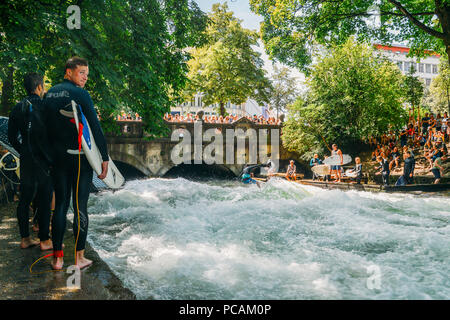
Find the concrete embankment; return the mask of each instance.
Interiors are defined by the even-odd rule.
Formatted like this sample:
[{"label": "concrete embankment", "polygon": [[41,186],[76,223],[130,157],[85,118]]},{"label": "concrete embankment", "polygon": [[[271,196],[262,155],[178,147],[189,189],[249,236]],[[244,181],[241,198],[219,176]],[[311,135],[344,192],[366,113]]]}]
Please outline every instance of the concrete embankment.
[{"label": "concrete embankment", "polygon": [[[51,251],[42,252],[38,246],[26,249],[19,249],[20,239],[15,211],[17,203],[9,204],[0,204],[0,299],[29,300],[45,300],[49,299],[64,300],[101,300],[110,299],[125,300],[136,299],[135,295],[128,289],[124,287],[105,262],[101,260],[98,254],[87,243],[86,256],[93,261],[93,265],[81,271],[81,289],[71,289],[67,287],[67,279],[74,274],[64,272],[48,272],[36,275],[30,274],[29,268],[34,261]],[[74,240],[72,231],[68,230],[65,237],[65,268],[74,263]],[[52,258],[47,258],[42,260],[33,268],[33,272],[51,271],[50,263]],[[71,222],[66,225],[71,226]]]}]

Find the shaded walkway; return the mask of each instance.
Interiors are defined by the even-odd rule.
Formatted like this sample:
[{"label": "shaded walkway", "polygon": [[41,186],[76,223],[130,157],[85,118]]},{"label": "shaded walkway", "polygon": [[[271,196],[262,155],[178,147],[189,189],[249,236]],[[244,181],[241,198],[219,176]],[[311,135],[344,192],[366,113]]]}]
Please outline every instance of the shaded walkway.
[{"label": "shaded walkway", "polygon": [[[17,221],[15,215],[16,204],[0,204],[0,299],[47,299],[70,300],[133,299],[135,299],[135,295],[129,290],[123,287],[119,280],[91,247],[87,243],[86,250],[86,256],[94,261],[93,266],[81,271],[81,290],[67,289],[66,280],[71,275],[64,272],[53,272],[37,275],[29,274],[29,267],[35,260],[44,255],[40,250],[38,246],[23,250],[19,248],[20,239],[18,233]],[[68,230],[65,237],[65,267],[69,266],[73,261],[74,242],[72,232]],[[51,257],[41,261],[33,268],[34,272],[50,270]]]}]

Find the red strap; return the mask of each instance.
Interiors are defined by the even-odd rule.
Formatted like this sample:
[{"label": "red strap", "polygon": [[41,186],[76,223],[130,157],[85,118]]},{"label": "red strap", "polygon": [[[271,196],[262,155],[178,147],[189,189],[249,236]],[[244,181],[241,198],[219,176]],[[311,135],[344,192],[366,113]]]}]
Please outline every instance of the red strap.
[{"label": "red strap", "polygon": [[[79,123],[78,138],[78,143],[79,151],[81,151],[82,145],[82,138],[83,128],[83,124],[81,123]],[[75,120],[73,118],[71,119],[70,120],[71,123],[75,124]]]},{"label": "red strap", "polygon": [[64,257],[64,255],[63,250],[58,250],[60,251],[54,251],[52,255],[51,253],[49,256],[53,255],[53,256],[58,258],[60,257]]}]

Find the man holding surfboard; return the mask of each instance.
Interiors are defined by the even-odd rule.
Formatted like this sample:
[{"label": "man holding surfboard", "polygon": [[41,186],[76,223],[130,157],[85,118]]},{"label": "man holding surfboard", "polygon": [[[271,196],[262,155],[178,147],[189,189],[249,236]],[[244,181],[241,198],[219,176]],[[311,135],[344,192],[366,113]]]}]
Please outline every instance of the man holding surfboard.
[{"label": "man holding surfboard", "polygon": [[343,155],[341,150],[339,148],[338,150],[337,144],[333,144],[332,147],[331,156],[339,156],[340,158],[340,165],[332,165],[331,168],[331,173],[335,172],[336,178],[335,182],[341,182],[341,167],[343,164]]},{"label": "man holding surfboard", "polygon": [[104,180],[108,171],[109,156],[107,150],[106,140],[103,134],[92,99],[87,91],[83,89],[88,79],[89,70],[88,63],[85,59],[78,57],[72,57],[66,62],[64,81],[49,90],[45,100],[49,110],[48,126],[50,142],[55,152],[55,164],[52,171],[55,193],[55,210],[52,222],[52,235],[54,250],[54,257],[52,268],[58,270],[63,269],[63,241],[66,224],[66,216],[72,195],[74,212],[73,231],[77,240],[76,251],[76,264],[81,268],[88,266],[93,262],[84,257],[85,246],[88,228],[88,221],[87,206],[93,174],[93,170],[81,148],[81,137],[78,133],[72,102],[79,106],[79,112],[83,114],[88,126],[92,132],[91,138],[96,145],[101,155],[101,172],[97,177]]}]

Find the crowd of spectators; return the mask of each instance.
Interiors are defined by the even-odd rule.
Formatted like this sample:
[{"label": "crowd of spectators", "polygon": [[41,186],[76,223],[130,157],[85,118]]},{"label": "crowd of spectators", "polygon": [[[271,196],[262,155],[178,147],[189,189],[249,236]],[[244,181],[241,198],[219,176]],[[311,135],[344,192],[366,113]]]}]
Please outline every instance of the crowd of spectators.
[{"label": "crowd of spectators", "polygon": [[[236,115],[219,116],[213,115],[202,115],[202,121],[205,123],[215,123],[224,124],[228,123],[230,124],[237,121],[242,118]],[[166,113],[164,116],[164,120],[168,122],[187,123],[201,120],[198,114],[194,116],[190,112],[185,116],[178,114],[174,114]],[[254,116],[245,116],[248,120],[257,124],[277,125],[281,125],[281,120],[274,117],[270,117],[266,118],[263,116],[252,115]],[[136,113],[134,114],[122,112],[122,114],[117,116],[116,121],[142,121],[142,118]]]},{"label": "crowd of spectators", "polygon": [[425,174],[431,171],[435,177],[437,184],[444,173],[444,168],[442,164],[449,160],[447,143],[449,145],[450,129],[450,120],[446,111],[442,116],[439,112],[437,115],[425,113],[424,117],[415,119],[411,115],[407,125],[401,131],[397,132],[391,131],[377,138],[371,137],[367,142],[375,149],[372,153],[372,161],[378,161],[380,158],[389,163],[389,172],[401,167],[401,160],[408,151],[411,155],[414,161],[421,164],[422,173]]},{"label": "crowd of spectators", "polygon": [[[219,116],[213,115],[203,115],[201,120],[205,123],[230,124],[237,121],[242,118],[236,115]],[[189,113],[185,116],[178,114],[174,115],[166,113],[164,116],[164,120],[168,122],[187,123],[196,121],[200,121],[200,115],[193,115]],[[254,115],[253,117],[249,116],[245,116],[248,120],[256,124],[279,125],[281,124],[281,120],[274,117],[268,117],[267,119],[263,116]]]}]

